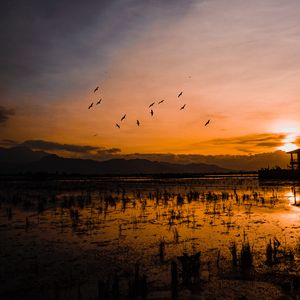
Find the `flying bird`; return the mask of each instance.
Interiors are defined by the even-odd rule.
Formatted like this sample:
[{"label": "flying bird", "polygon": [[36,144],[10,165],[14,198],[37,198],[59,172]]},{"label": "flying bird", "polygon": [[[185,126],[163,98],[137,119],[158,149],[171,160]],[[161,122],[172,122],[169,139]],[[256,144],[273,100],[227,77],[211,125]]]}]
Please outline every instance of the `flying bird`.
[{"label": "flying bird", "polygon": [[185,108],[186,104],[185,104],[179,109],[182,110]]},{"label": "flying bird", "polygon": [[210,122],[210,120],[208,120],[205,124],[206,127]]},{"label": "flying bird", "polygon": [[178,99],[181,95],[182,97],[183,92],[183,91],[178,94]]},{"label": "flying bird", "polygon": [[102,98],[95,104],[97,105],[101,103],[102,99]]},{"label": "flying bird", "polygon": [[140,123],[138,119],[136,122],[139,127],[140,125]]},{"label": "flying bird", "polygon": [[150,112],[151,114],[152,117],[154,113],[152,109],[151,110]]},{"label": "flying bird", "polygon": [[89,105],[88,109],[92,108],[93,104],[93,102]]},{"label": "flying bird", "polygon": [[126,114],[121,118],[121,122],[122,121],[126,118]]},{"label": "flying bird", "polygon": [[166,100],[162,100],[157,103],[160,104],[164,102]]},{"label": "flying bird", "polygon": [[115,123],[116,127],[120,128],[120,126],[117,122],[116,125]]},{"label": "flying bird", "polygon": [[94,89],[94,94],[98,89],[99,91],[99,86],[98,86]]},{"label": "flying bird", "polygon": [[155,103],[156,102],[154,102],[150,104],[149,107],[149,108],[153,106]]}]

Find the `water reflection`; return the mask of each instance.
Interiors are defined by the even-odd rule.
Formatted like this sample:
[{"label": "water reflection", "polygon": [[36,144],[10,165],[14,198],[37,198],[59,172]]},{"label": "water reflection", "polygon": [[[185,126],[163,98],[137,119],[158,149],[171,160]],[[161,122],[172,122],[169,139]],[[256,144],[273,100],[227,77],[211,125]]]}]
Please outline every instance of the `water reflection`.
[{"label": "water reflection", "polygon": [[[231,283],[227,282],[229,277],[231,281],[250,279],[263,286],[269,284],[270,297],[280,296],[281,289],[277,282],[267,276],[270,271],[275,272],[278,278],[284,278],[290,282],[294,280],[289,274],[295,274],[300,270],[297,264],[299,243],[299,208],[290,205],[298,201],[298,186],[287,183],[260,184],[255,177],[211,176],[207,178],[107,178],[71,180],[60,180],[44,182],[30,181],[12,181],[0,184],[0,231],[4,242],[0,252],[0,263],[3,267],[3,291],[12,298],[16,291],[24,291],[33,297],[47,286],[47,293],[43,294],[44,299],[76,299],[80,290],[80,299],[94,299],[98,296],[123,298],[136,293],[138,297],[153,296],[163,292],[165,298],[188,292],[201,287],[201,295],[227,299],[219,287],[221,283],[230,290]],[[248,292],[256,296],[253,285]],[[117,288],[117,296],[111,293]]]}]

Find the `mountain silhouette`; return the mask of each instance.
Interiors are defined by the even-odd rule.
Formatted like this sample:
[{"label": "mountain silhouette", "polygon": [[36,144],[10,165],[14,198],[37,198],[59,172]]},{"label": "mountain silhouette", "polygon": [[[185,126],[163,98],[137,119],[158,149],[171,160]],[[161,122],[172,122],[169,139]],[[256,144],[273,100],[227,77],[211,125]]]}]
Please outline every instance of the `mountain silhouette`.
[{"label": "mountain silhouette", "polygon": [[44,157],[50,154],[42,151],[34,151],[28,147],[24,146],[15,146],[17,147],[7,148],[0,148],[0,163],[24,164],[39,160]]},{"label": "mountain silhouette", "polygon": [[41,172],[46,173],[86,174],[95,174],[99,175],[110,174],[148,174],[171,173],[219,173],[231,171],[228,169],[222,168],[216,165],[200,163],[182,164],[178,164],[163,162],[152,161],[145,159],[112,159],[105,161],[98,161],[87,159],[64,158],[59,156],[39,151],[33,151],[29,148],[23,149],[27,147],[17,147],[0,151],[0,173],[3,174],[28,173],[26,172],[37,173]]}]

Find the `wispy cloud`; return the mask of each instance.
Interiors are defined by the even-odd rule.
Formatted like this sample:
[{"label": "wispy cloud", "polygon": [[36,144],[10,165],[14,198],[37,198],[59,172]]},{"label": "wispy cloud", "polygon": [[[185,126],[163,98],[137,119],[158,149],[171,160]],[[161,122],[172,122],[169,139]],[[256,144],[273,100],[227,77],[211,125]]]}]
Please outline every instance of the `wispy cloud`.
[{"label": "wispy cloud", "polygon": [[15,114],[14,110],[13,109],[9,109],[2,106],[0,106],[0,124],[2,124],[6,122],[9,118]]},{"label": "wispy cloud", "polygon": [[127,158],[142,158],[157,161],[163,161],[173,163],[180,163],[184,164],[191,163],[198,163],[215,164],[222,167],[235,170],[257,170],[261,168],[279,166],[285,168],[289,163],[289,155],[282,151],[269,152],[267,153],[252,154],[246,149],[241,148],[240,151],[246,153],[243,155],[210,155],[184,154],[180,155],[172,154],[133,154],[125,156]]},{"label": "wispy cloud", "polygon": [[[0,15],[0,34],[3,45],[0,50],[1,81],[0,85],[2,89],[14,94],[20,91],[30,94],[43,94],[43,99],[62,93],[71,86],[75,89],[89,84],[90,77],[102,77],[113,59],[125,47],[135,42],[151,24],[155,24],[156,20],[182,14],[191,4],[187,2],[183,3],[179,0],[168,1],[122,0],[91,0],[87,1],[75,0],[28,0],[25,2],[18,2],[4,1]],[[83,72],[87,76],[82,76]],[[19,88],[15,89],[16,84]]]},{"label": "wispy cloud", "polygon": [[[199,163],[214,164],[225,168],[237,170],[257,170],[269,166],[277,166],[285,167],[289,162],[289,155],[282,151],[271,152],[256,154],[251,154],[247,147],[240,147],[238,151],[246,153],[243,155],[209,155],[187,154],[159,153],[138,153],[124,154],[120,148],[108,148],[100,146],[65,144],[55,142],[40,140],[29,140],[22,143],[17,143],[12,140],[6,139],[0,141],[0,145],[6,146],[25,145],[33,150],[42,150],[64,156],[71,157],[99,160],[101,161],[115,158],[134,159],[146,159],[154,161],[185,164],[192,163]],[[236,138],[236,140],[250,141],[267,140],[267,136],[245,139],[247,137]],[[223,143],[224,141],[217,141]]]},{"label": "wispy cloud", "polygon": [[286,136],[287,135],[283,134],[263,133],[261,134],[256,134],[241,136],[229,138],[223,138],[210,140],[209,142],[216,145],[222,145],[229,144],[238,145],[245,144],[257,146],[264,146],[269,147],[270,145],[271,144],[276,146],[277,145],[282,143],[282,141]]},{"label": "wispy cloud", "polygon": [[120,152],[121,150],[117,148],[108,148],[88,145],[84,145],[66,144],[56,142],[41,140],[26,140],[28,141],[24,141],[21,145],[23,145],[35,150],[54,151],[66,151],[75,154],[94,154],[95,156],[102,155],[112,154]]},{"label": "wispy cloud", "polygon": [[97,149],[97,154],[100,155],[115,154],[120,153],[121,151],[121,149],[119,148],[102,148],[98,150]]},{"label": "wispy cloud", "polygon": [[8,147],[12,147],[17,145],[18,143],[16,141],[9,139],[3,139],[1,140],[0,141],[0,146]]},{"label": "wispy cloud", "polygon": [[[300,39],[300,20],[299,16],[300,0],[211,1],[193,0],[89,0],[44,0],[9,1],[5,0],[0,11],[0,37],[3,45],[0,49],[0,96],[3,106],[8,107],[13,103],[17,113],[1,130],[2,136],[20,140],[38,139],[62,141],[68,145],[94,145],[98,140],[91,137],[97,131],[101,145],[123,148],[124,153],[153,151],[157,152],[218,154],[223,153],[255,153],[272,150],[281,145],[283,138],[279,137],[244,135],[252,133],[278,132],[276,122],[296,121],[295,131],[300,128],[297,112],[299,107]],[[122,155],[120,151],[106,149],[88,148],[56,147],[52,151],[68,151],[79,156],[93,154],[100,158]],[[155,106],[155,113],[152,119],[146,109],[151,102],[166,98],[165,104]],[[86,110],[90,102],[98,100],[98,96],[103,98],[103,102],[94,110]],[[124,112],[128,115],[120,131],[114,125]],[[0,127],[13,115],[0,112]],[[187,104],[185,110],[179,111],[179,101]],[[95,95],[91,90],[97,85],[101,87]],[[182,89],[183,95],[180,100],[176,97]],[[211,122],[207,128],[203,126],[209,118]],[[136,119],[141,120],[141,126],[137,128]],[[240,138],[228,138],[229,134]]]},{"label": "wispy cloud", "polygon": [[286,137],[286,135],[281,133],[264,133],[260,134],[256,134],[226,138],[222,138],[209,140],[203,143],[204,145],[221,146],[231,146],[240,151],[248,153],[255,152],[259,149],[261,151],[262,148],[268,149],[272,151],[285,143],[283,141]]}]

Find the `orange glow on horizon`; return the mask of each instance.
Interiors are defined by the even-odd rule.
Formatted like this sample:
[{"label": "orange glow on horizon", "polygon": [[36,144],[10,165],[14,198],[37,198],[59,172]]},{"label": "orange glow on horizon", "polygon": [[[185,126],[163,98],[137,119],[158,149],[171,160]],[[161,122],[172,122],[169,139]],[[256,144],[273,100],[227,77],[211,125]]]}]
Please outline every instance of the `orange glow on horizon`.
[{"label": "orange glow on horizon", "polygon": [[[143,153],[163,154],[244,155],[272,152],[278,150],[289,151],[297,148],[300,135],[299,108],[299,88],[300,64],[298,58],[300,41],[295,33],[299,19],[297,13],[299,3],[288,5],[282,4],[283,12],[274,4],[258,1],[259,5],[244,1],[209,1],[196,3],[175,18],[168,14],[165,18],[148,18],[146,23],[138,23],[122,33],[124,41],[120,42],[118,38],[103,40],[109,33],[98,34],[105,29],[95,23],[88,31],[95,39],[85,37],[86,32],[78,37],[79,52],[69,54],[69,43],[56,53],[63,53],[60,71],[51,72],[43,66],[30,82],[29,88],[3,98],[7,103],[0,104],[15,111],[0,129],[2,139],[11,140],[21,143],[27,140],[37,140],[50,141],[62,144],[87,145],[102,149],[118,148],[122,154]],[[119,130],[116,125],[125,113],[126,117]],[[45,51],[50,56],[46,66],[53,64],[52,52]],[[149,105],[153,102],[154,116],[150,115]],[[82,153],[62,153],[68,155],[81,157]],[[81,57],[83,49],[90,54]],[[26,80],[21,87],[28,86]],[[93,101],[93,108],[87,109]],[[99,85],[99,89],[94,92],[94,88]],[[111,27],[107,24],[105,31]],[[97,105],[100,98],[102,102]]]}]

